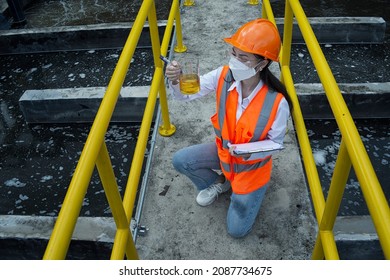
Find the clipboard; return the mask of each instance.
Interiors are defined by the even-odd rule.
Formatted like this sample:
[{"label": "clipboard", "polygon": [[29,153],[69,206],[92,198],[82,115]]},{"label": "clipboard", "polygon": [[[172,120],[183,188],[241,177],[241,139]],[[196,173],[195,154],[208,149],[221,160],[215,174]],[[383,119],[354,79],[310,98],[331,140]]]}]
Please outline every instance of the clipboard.
[{"label": "clipboard", "polygon": [[233,152],[237,155],[248,154],[263,152],[277,151],[280,150],[284,149],[284,148],[281,144],[274,142],[271,140],[263,140],[265,141],[258,142],[253,143],[233,144],[229,144],[236,146],[236,148]]}]

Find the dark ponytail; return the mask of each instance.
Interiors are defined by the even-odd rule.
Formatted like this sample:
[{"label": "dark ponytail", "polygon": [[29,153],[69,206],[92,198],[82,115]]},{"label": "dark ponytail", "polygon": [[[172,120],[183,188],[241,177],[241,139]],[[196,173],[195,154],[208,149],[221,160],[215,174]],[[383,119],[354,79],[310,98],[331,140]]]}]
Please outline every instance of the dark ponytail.
[{"label": "dark ponytail", "polygon": [[280,92],[285,98],[287,101],[290,108],[290,112],[292,109],[292,104],[290,96],[289,96],[285,87],[280,81],[279,79],[274,76],[267,66],[265,69],[264,69],[260,72],[260,76],[263,82],[270,88],[276,91],[276,92]]},{"label": "dark ponytail", "polygon": [[[275,77],[269,69],[269,65],[273,62],[269,60],[269,62],[265,68],[261,71],[260,72],[260,77],[263,82],[270,88],[277,92],[281,93],[285,98],[288,103],[291,112],[293,108],[291,99],[285,87],[278,78]],[[257,57],[265,59],[263,57],[256,55]]]}]

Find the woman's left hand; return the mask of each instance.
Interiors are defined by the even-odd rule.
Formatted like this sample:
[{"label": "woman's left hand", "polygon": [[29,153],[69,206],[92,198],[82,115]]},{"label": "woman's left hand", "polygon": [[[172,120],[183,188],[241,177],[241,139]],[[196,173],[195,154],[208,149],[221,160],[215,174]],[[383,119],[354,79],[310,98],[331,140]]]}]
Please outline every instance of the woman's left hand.
[{"label": "woman's left hand", "polygon": [[234,151],[236,148],[236,146],[234,145],[230,145],[229,147],[229,151],[230,155],[236,157],[240,157],[244,159],[245,160],[247,160],[250,156],[249,152],[248,154],[242,154],[238,155],[234,153]]},{"label": "woman's left hand", "polygon": [[236,156],[238,155],[234,154],[234,149],[235,151],[236,147],[237,146],[231,145],[229,147],[229,152],[231,156]]}]

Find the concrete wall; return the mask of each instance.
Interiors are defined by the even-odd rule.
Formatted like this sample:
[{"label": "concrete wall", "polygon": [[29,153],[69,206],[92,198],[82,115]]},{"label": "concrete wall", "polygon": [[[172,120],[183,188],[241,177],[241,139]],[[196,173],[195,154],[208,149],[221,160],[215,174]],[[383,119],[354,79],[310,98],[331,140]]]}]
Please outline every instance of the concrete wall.
[{"label": "concrete wall", "polygon": [[[353,118],[390,118],[390,83],[363,83],[361,84],[339,84],[339,88],[350,111]],[[334,119],[333,115],[323,88],[321,84],[296,84],[295,87],[300,103],[303,115],[305,119]]]},{"label": "concrete wall", "polygon": [[[383,18],[379,17],[312,17],[308,19],[319,43],[349,44],[352,43],[366,43],[370,44],[375,43],[383,43],[385,35],[386,23]],[[305,43],[297,22],[294,20],[293,27],[293,43],[297,43],[301,44]],[[283,19],[279,18],[276,21],[279,31],[283,35]]]},{"label": "concrete wall", "polygon": [[[0,31],[0,54],[25,53],[44,52],[57,51],[93,49],[122,48],[124,45],[132,27],[132,23],[117,23],[113,24],[99,24],[84,26],[74,26],[56,27],[38,28],[22,30],[16,29]],[[145,25],[138,43],[137,47],[147,47],[151,46],[149,30],[148,25]],[[165,30],[166,21],[162,21],[158,23],[160,38],[161,41]]]}]

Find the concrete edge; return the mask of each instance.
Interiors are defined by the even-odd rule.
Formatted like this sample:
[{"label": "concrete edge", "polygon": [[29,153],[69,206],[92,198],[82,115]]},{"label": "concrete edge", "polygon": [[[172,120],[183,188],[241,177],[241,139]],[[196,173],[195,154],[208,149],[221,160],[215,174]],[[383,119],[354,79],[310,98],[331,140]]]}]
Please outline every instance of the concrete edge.
[{"label": "concrete edge", "polygon": [[[75,50],[94,49],[102,49],[123,48],[123,47],[134,23],[116,23],[112,24],[100,24],[77,26],[68,26],[24,29],[0,30],[0,54],[28,53]],[[151,43],[149,33],[149,24],[145,23],[142,33],[137,45],[138,48],[146,47],[150,47]],[[161,19],[158,23],[159,36],[161,41],[164,34],[167,21]]]},{"label": "concrete edge", "polygon": [[[20,107],[27,123],[52,123],[81,122],[92,122],[100,105],[106,89],[105,87],[91,87],[89,88],[76,88],[29,90],[25,91],[19,101]],[[390,118],[390,112],[388,109],[390,105],[390,82],[385,83],[364,83],[348,84],[342,83],[338,85],[341,92],[351,113],[354,118]],[[334,119],[325,92],[321,83],[301,83],[295,85],[295,87],[301,107],[303,115],[305,119]],[[120,94],[112,120],[114,122],[141,122],[143,113],[150,87],[148,86],[140,86],[138,87],[123,87]]]},{"label": "concrete edge", "polygon": [[[93,49],[122,48],[125,43],[127,37],[132,26],[132,23],[116,23],[112,24],[99,24],[80,26],[70,26],[24,29],[17,29],[0,31],[0,54],[25,53],[72,50]],[[311,25],[319,43],[333,43],[337,44],[356,43],[370,44],[375,43],[383,43],[385,37],[386,23],[382,17],[310,17],[308,19]],[[299,44],[305,43],[295,20],[294,22],[293,33],[293,44]],[[141,36],[138,47],[151,46],[149,36]],[[166,20],[160,20],[158,23],[161,39],[167,22]],[[283,35],[283,18],[275,18],[280,34]],[[144,29],[149,28],[147,22]]]},{"label": "concrete edge", "polygon": [[[94,98],[102,99],[106,91],[106,87],[81,87],[79,88],[70,88],[52,89],[26,90],[22,96],[20,97],[19,101],[33,101],[42,100],[65,99]],[[130,87],[122,87],[119,98],[147,98],[149,92],[150,86],[134,86]]]},{"label": "concrete edge", "polygon": [[334,235],[336,241],[368,241],[379,240],[378,236],[375,229],[374,225],[370,216],[340,216],[336,218],[336,222],[334,228]]},{"label": "concrete edge", "polygon": [[[350,111],[353,118],[390,118],[390,112],[388,109],[390,105],[390,82],[384,83],[352,83],[354,84],[342,83],[338,84],[339,88]],[[295,89],[297,93],[304,119],[334,119],[329,103],[321,83],[300,83],[295,85]]]},{"label": "concrete edge", "polygon": [[[17,238],[26,239],[50,239],[51,234],[57,217],[41,216],[4,215],[0,215],[0,238],[5,239]],[[73,235],[72,240],[103,242],[113,242],[115,236],[116,230],[114,219],[110,217],[79,217]]]},{"label": "concrete edge", "polygon": [[[374,44],[383,43],[385,38],[386,22],[382,17],[309,17],[308,19],[319,43],[322,44],[370,44]],[[296,21],[294,18],[293,28],[292,44],[306,44]],[[276,18],[275,20],[279,31],[283,37],[284,23],[283,25],[284,18]]]},{"label": "concrete edge", "polygon": [[[33,239],[31,238],[42,239],[50,239],[51,234],[57,217],[43,216],[7,215],[0,215],[0,238],[5,239],[10,238]],[[337,216],[333,231],[336,241],[367,241],[378,240],[378,236],[375,229],[374,225],[370,216]],[[113,217],[79,217],[75,229],[72,240],[106,242],[112,243],[115,237],[116,229],[115,223]],[[134,220],[132,220],[132,228],[134,225]]]},{"label": "concrete edge", "polygon": [[[19,105],[26,122],[29,123],[68,123],[72,122],[79,123],[86,123],[93,122],[106,90],[106,87],[93,87],[89,88],[72,88],[56,89],[28,90],[23,94],[19,100]],[[110,122],[135,122],[137,123],[142,121],[144,111],[148,97],[150,86],[138,86],[136,87],[123,87],[118,98],[112,118]]]},{"label": "concrete edge", "polygon": [[[22,35],[35,34],[47,34],[63,32],[74,32],[81,31],[85,30],[90,32],[92,31],[107,30],[124,29],[128,30],[132,28],[134,23],[132,22],[120,22],[116,23],[109,23],[93,24],[69,26],[56,26],[52,27],[20,29],[0,30],[0,36]],[[159,28],[160,27],[165,27],[168,20],[159,20],[157,24]],[[150,23],[146,22],[143,28],[148,28]]]}]

